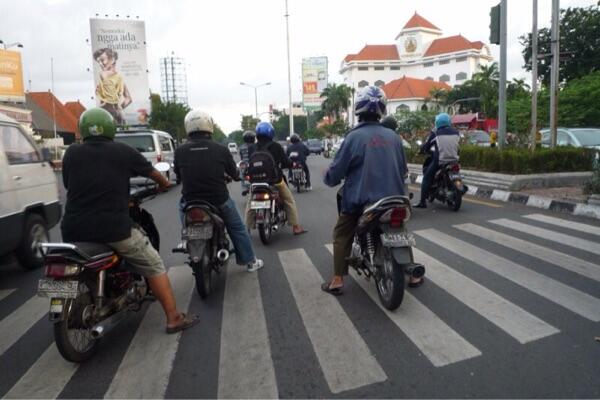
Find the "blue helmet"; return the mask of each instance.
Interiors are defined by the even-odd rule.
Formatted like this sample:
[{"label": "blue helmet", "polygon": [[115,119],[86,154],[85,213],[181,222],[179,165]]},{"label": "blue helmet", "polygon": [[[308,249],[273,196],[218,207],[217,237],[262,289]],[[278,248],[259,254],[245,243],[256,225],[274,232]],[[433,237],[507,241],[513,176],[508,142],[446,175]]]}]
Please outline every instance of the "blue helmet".
[{"label": "blue helmet", "polygon": [[380,117],[386,114],[386,104],[387,102],[385,94],[379,87],[373,86],[367,86],[358,93],[355,105],[355,114],[358,115],[366,113],[374,114]]},{"label": "blue helmet", "polygon": [[274,128],[271,123],[267,122],[259,122],[257,125],[255,130],[256,132],[257,137],[263,136],[272,139],[274,138],[275,132]]},{"label": "blue helmet", "polygon": [[436,116],[435,121],[435,125],[436,129],[438,129],[445,126],[450,127],[451,125],[451,120],[450,116],[446,113],[441,113]]}]

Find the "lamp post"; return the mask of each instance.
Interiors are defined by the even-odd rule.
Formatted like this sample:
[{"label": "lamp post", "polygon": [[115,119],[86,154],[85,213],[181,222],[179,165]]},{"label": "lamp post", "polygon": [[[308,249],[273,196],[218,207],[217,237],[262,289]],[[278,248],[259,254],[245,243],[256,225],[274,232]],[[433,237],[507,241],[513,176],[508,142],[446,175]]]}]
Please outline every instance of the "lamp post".
[{"label": "lamp post", "polygon": [[254,89],[255,99],[255,115],[257,119],[259,117],[258,113],[257,98],[257,90],[259,87],[271,85],[271,82],[268,82],[257,85],[252,85],[244,82],[240,82],[240,85],[250,87]]}]

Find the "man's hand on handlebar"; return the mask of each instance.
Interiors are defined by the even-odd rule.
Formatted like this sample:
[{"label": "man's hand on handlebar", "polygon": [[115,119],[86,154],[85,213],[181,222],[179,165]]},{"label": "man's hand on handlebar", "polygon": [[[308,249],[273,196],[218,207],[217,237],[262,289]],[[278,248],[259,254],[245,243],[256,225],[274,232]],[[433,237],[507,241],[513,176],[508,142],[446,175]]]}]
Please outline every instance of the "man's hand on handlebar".
[{"label": "man's hand on handlebar", "polygon": [[162,173],[155,169],[156,170],[153,170],[149,176],[152,180],[158,184],[157,192],[166,192],[171,185],[168,179],[163,176]]}]

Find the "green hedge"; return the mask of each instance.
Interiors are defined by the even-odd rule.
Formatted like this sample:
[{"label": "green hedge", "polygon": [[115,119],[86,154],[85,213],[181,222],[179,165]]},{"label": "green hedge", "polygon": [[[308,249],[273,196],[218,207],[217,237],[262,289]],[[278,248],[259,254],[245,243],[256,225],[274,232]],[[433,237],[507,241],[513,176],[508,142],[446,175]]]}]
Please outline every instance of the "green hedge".
[{"label": "green hedge", "polygon": [[[532,153],[527,149],[521,148],[506,148],[501,151],[495,148],[472,146],[462,146],[460,150],[460,162],[462,168],[482,171],[512,174],[523,174],[588,171],[593,170],[593,161],[596,151],[591,149],[586,149],[570,147],[558,147],[554,149],[545,148],[537,149]],[[408,162],[422,163],[424,159],[423,155],[418,155],[416,148],[406,151]]]}]

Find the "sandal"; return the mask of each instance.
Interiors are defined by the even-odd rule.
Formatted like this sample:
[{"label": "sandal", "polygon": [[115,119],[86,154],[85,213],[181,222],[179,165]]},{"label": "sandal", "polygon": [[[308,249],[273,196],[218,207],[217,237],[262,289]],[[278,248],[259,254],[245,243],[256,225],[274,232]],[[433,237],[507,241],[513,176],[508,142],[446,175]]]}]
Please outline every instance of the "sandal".
[{"label": "sandal", "polygon": [[198,323],[200,321],[198,316],[194,316],[191,318],[187,318],[186,314],[185,313],[181,313],[182,319],[179,325],[171,327],[167,326],[166,329],[166,333],[168,334],[172,334],[177,333],[184,330],[192,327]]},{"label": "sandal", "polygon": [[301,235],[306,233],[309,231],[302,229],[304,230],[298,231],[294,231],[293,234],[297,236],[297,235]]},{"label": "sandal", "polygon": [[328,282],[325,282],[321,285],[321,289],[325,292],[326,292],[335,296],[338,296],[343,294],[343,287],[331,288],[330,285],[332,283]]},{"label": "sandal", "polygon": [[414,282],[410,282],[408,283],[408,287],[412,288],[416,288],[421,286],[424,282],[424,277],[421,277],[418,281]]}]

